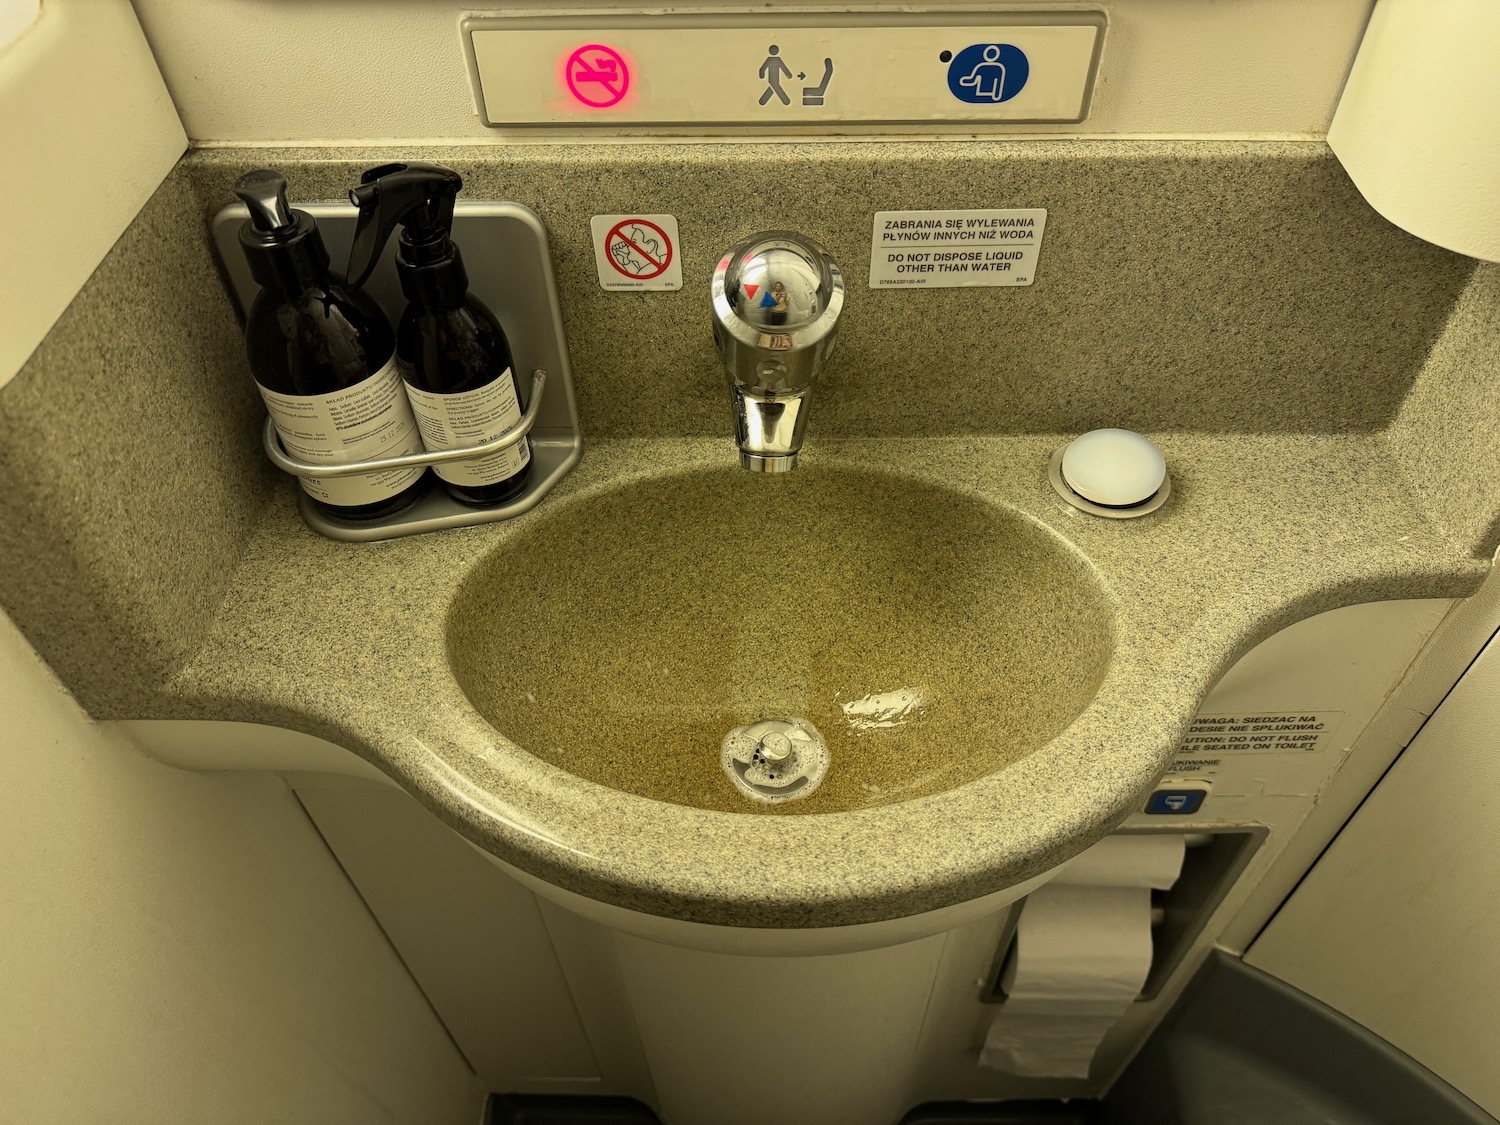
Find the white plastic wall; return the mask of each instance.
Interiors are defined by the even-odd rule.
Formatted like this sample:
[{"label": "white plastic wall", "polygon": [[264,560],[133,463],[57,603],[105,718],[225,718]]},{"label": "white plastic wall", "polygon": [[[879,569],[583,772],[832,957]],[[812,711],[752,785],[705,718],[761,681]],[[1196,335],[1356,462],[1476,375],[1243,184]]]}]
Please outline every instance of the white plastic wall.
[{"label": "white plastic wall", "polygon": [[1493,204],[1500,191],[1500,70],[1494,66],[1494,48],[1500,40],[1500,7],[1491,0],[1379,0],[1329,131],[1328,142],[1370,205],[1391,222],[1431,243],[1487,261],[1500,262],[1500,209]]},{"label": "white plastic wall", "polygon": [[188,774],[149,760],[119,733],[92,725],[7,619],[0,617],[0,1046],[0,1122],[147,1123],[447,1123],[469,1125],[478,1118],[481,1094],[467,1065],[289,790],[271,773]]},{"label": "white plastic wall", "polygon": [[40,17],[0,54],[0,144],[7,170],[0,182],[0,296],[0,389],[14,376],[186,148],[187,141],[170,98],[128,0],[47,0]]},{"label": "white plastic wall", "polygon": [[0,52],[12,44],[32,25],[40,13],[40,0],[0,0]]},{"label": "white plastic wall", "polygon": [[1351,1016],[1444,1078],[1491,1113],[1500,1112],[1500,917],[1500,714],[1500,643],[1493,640],[1250,950],[1247,960]]}]

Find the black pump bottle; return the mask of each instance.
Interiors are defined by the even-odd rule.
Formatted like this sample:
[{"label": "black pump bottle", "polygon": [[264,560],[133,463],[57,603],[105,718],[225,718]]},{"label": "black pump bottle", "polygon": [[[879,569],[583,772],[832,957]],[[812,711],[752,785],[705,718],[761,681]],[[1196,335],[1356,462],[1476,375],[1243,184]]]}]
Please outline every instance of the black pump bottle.
[{"label": "black pump bottle", "polygon": [[[344,463],[422,452],[419,432],[393,360],[394,338],[389,322],[376,304],[329,270],[329,256],[311,215],[288,208],[286,179],[274,170],[259,170],[243,176],[233,190],[248,207],[251,219],[240,228],[239,241],[253,277],[262,286],[247,315],[246,344],[250,369],[286,449],[305,461]],[[392,515],[411,505],[422,495],[425,471],[419,467],[337,478],[301,478],[302,486],[318,509],[341,519],[366,520]]]},{"label": "black pump bottle", "polygon": [[[348,270],[353,285],[368,278],[395,226],[402,226],[396,257],[397,274],[408,303],[396,331],[396,356],[426,447],[433,451],[492,442],[508,434],[521,419],[523,404],[507,338],[492,312],[470,293],[461,255],[451,236],[455,199],[463,184],[458,172],[436,165],[415,162],[387,164],[367,171],[349,197],[360,210]],[[530,474],[531,452],[529,438],[501,452],[434,466],[434,471],[453,498],[476,507],[501,503],[523,492]]]}]

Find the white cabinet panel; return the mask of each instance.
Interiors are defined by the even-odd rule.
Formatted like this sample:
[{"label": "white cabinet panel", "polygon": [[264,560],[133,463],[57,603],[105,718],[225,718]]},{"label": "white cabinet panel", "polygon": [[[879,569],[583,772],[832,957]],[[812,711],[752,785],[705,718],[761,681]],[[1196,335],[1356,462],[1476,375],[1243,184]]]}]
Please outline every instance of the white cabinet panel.
[{"label": "white cabinet panel", "polygon": [[597,1084],[600,1073],[534,896],[496,868],[404,792],[367,787],[299,789],[299,798],[477,1073],[495,1090],[572,1091],[581,1083]]},{"label": "white cabinet panel", "polygon": [[855,1125],[897,1120],[914,1100],[918,1038],[947,935],[940,934],[888,948],[817,957],[751,957],[683,949],[616,932],[619,961],[664,1118],[675,1125]]}]

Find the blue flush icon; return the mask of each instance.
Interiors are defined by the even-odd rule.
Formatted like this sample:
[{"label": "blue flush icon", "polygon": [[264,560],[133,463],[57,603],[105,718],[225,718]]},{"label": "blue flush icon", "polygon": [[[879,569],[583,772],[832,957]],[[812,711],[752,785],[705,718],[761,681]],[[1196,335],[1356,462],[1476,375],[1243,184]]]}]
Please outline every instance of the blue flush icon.
[{"label": "blue flush icon", "polygon": [[961,101],[979,104],[997,104],[1010,100],[1022,91],[1029,77],[1029,62],[1023,51],[1010,44],[974,44],[958,52],[949,65],[947,79],[950,92]]}]

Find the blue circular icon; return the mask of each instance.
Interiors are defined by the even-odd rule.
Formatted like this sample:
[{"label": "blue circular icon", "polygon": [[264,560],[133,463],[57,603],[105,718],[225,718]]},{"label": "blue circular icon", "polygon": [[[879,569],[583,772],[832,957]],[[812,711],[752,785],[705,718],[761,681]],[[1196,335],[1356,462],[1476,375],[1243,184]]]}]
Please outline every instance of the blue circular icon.
[{"label": "blue circular icon", "polygon": [[954,96],[964,102],[980,104],[998,104],[1009,100],[1021,92],[1029,76],[1029,63],[1025,54],[1017,47],[1007,44],[974,44],[958,52],[949,65],[947,77],[948,86]]}]

